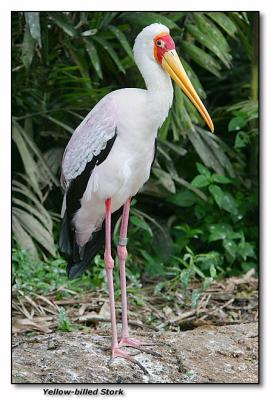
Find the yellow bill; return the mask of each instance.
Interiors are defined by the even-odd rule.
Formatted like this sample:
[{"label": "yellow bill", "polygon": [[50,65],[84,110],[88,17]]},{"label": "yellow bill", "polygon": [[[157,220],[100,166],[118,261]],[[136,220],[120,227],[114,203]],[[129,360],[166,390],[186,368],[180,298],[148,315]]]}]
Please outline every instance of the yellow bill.
[{"label": "yellow bill", "polygon": [[197,109],[210,129],[213,134],[214,131],[214,126],[211,118],[205,107],[200,99],[193,86],[187,75],[179,58],[175,50],[171,50],[165,52],[163,56],[162,63],[163,68],[168,72],[171,77],[180,87]]}]

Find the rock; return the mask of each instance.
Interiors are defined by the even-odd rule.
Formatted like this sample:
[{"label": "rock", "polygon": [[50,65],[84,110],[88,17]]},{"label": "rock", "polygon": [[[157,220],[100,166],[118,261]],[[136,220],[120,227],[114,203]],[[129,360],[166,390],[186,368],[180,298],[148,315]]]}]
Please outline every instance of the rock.
[{"label": "rock", "polygon": [[[160,357],[145,353],[136,354],[135,359],[141,363],[148,372],[146,375],[137,365],[120,358],[116,359],[109,363],[110,357],[110,334],[108,330],[98,334],[94,332],[87,333],[79,332],[55,333],[39,335],[29,338],[24,336],[16,337],[16,345],[13,349],[13,383],[113,383],[117,384],[128,383],[258,383],[258,327],[257,323],[242,324],[217,327],[211,326],[202,327],[183,332],[167,332],[143,333],[139,330],[131,332],[131,336],[150,342],[161,344],[149,347],[160,354]],[[128,352],[135,353],[135,350],[130,348]]]}]

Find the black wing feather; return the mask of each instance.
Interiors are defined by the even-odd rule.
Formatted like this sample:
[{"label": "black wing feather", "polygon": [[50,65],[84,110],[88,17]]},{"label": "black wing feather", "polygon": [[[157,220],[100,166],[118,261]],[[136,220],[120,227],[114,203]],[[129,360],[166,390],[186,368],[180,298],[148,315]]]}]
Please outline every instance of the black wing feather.
[{"label": "black wing feather", "polygon": [[153,166],[157,155],[157,138],[155,138],[154,149],[154,155],[153,160],[151,166],[151,170]]},{"label": "black wing feather", "polygon": [[[62,222],[59,244],[61,252],[67,261],[68,262],[67,269],[68,276],[72,278],[81,275],[91,262],[97,253],[104,245],[104,240],[105,228],[103,223],[101,230],[94,232],[90,241],[85,245],[83,249],[79,249],[75,239],[75,231],[72,222],[73,217],[76,212],[81,206],[80,201],[86,189],[90,177],[95,166],[100,164],[106,159],[112,148],[117,136],[116,132],[114,136],[108,141],[106,147],[98,155],[93,157],[91,161],[87,163],[83,172],[70,182],[66,195],[66,210]],[[121,213],[121,209],[112,214],[112,220],[111,224],[113,229]]]},{"label": "black wing feather", "polygon": [[[91,239],[84,247],[84,254],[83,259],[76,262],[72,261],[68,262],[67,269],[67,273],[69,278],[76,278],[80,276],[89,266],[91,262],[95,256],[104,245],[105,243],[105,222],[104,220],[101,230],[94,232]],[[122,213],[123,207],[113,213],[111,217],[111,238],[113,235],[114,228],[116,224]]]},{"label": "black wing feather", "polygon": [[75,213],[81,206],[80,201],[85,191],[90,177],[95,166],[101,164],[107,157],[111,150],[117,136],[117,132],[107,143],[106,147],[98,155],[93,157],[91,161],[87,163],[85,168],[83,172],[74,179],[70,183],[67,193],[66,201],[66,205],[69,217],[74,215]]}]

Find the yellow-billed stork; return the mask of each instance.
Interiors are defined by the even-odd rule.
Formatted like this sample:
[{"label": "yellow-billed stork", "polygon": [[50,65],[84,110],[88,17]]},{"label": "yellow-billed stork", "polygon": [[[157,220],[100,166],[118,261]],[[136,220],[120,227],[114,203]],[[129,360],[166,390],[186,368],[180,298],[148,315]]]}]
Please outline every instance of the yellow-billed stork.
[{"label": "yellow-billed stork", "polygon": [[[193,87],[175,50],[175,45],[167,27],[158,22],[144,28],[137,37],[133,48],[135,61],[145,81],[146,89],[127,88],[114,91],[106,96],[93,108],[74,132],[63,155],[61,180],[65,190],[62,212],[63,217],[60,241],[60,247],[68,262],[67,271],[70,278],[78,277],[89,265],[101,247],[105,244],[105,251],[104,255],[108,285],[112,331],[112,358],[121,357],[136,362],[129,353],[120,348],[124,346],[139,347],[146,344],[129,336],[127,316],[127,307],[125,262],[127,255],[127,231],[131,196],[135,195],[149,178],[151,168],[155,155],[157,131],[166,118],[173,101],[172,77],[198,110],[212,132],[214,129],[212,120]],[[119,243],[117,249],[120,267],[122,306],[122,331],[120,341],[118,340],[115,310],[113,276],[114,261],[111,255],[112,230],[122,213]]]}]

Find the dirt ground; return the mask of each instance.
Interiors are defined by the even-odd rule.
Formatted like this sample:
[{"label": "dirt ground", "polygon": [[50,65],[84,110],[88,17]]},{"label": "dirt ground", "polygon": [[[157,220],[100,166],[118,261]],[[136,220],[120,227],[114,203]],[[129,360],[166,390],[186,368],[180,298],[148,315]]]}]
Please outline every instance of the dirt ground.
[{"label": "dirt ground", "polygon": [[[149,332],[144,334],[137,329],[130,335],[157,344],[146,348],[158,354],[142,353],[135,355],[135,360],[141,363],[145,371],[137,365],[119,358],[110,363],[110,334],[109,325],[102,330],[93,332],[55,332],[48,334],[38,334],[34,336],[18,335],[14,336],[13,353],[13,383],[149,383],[258,383],[258,325],[254,322],[236,325],[218,326],[207,325],[183,332]],[[129,349],[129,353],[134,353],[135,349]]]}]

